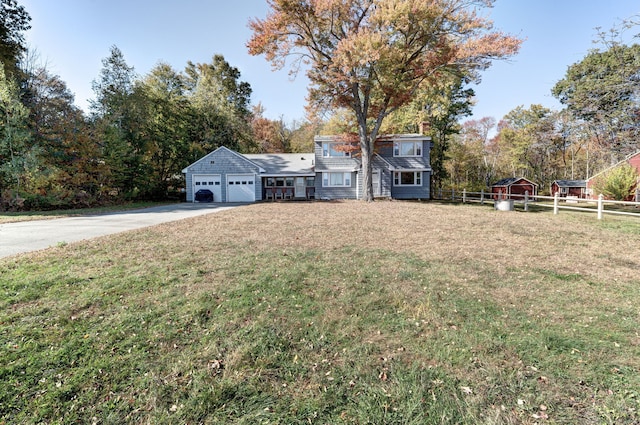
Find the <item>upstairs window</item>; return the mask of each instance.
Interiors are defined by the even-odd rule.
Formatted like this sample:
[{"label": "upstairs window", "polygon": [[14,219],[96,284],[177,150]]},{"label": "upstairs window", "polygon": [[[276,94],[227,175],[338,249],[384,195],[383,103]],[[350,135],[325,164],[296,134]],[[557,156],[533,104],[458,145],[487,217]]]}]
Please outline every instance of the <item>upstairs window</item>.
[{"label": "upstairs window", "polygon": [[345,143],[333,142],[323,142],[322,146],[323,152],[323,157],[351,157],[350,152],[340,150],[336,149],[340,146],[345,146]]},{"label": "upstairs window", "polygon": [[396,141],[394,144],[394,157],[422,157],[422,141],[400,142]]}]

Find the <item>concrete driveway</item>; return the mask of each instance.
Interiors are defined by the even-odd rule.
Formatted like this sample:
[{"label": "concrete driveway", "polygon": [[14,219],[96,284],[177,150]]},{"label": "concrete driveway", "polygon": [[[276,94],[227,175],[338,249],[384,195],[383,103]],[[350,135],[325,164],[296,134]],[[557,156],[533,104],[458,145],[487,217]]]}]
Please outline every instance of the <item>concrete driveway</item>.
[{"label": "concrete driveway", "polygon": [[95,215],[0,224],[0,258],[43,249],[63,243],[69,243],[115,233],[146,227],[196,216],[218,212],[239,206],[238,204],[190,203],[176,204],[133,210]]}]

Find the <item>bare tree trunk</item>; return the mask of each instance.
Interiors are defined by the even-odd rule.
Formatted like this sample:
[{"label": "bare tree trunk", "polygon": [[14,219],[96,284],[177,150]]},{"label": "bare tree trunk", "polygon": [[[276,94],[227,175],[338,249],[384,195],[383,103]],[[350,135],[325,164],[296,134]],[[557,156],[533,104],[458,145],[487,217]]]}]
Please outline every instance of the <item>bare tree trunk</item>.
[{"label": "bare tree trunk", "polygon": [[367,202],[372,202],[374,199],[373,191],[372,170],[372,143],[369,142],[368,138],[364,138],[364,142],[361,137],[362,168],[363,180],[363,200]]}]

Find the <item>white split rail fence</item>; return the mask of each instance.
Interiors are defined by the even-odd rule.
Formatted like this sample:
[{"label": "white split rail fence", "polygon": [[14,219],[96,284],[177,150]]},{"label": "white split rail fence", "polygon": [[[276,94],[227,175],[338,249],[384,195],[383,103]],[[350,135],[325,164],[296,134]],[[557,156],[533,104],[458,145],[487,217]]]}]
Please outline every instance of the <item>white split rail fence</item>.
[{"label": "white split rail fence", "polygon": [[[524,211],[529,211],[530,205],[552,208],[554,214],[558,214],[560,210],[569,210],[596,213],[597,219],[601,220],[604,214],[632,216],[640,218],[640,202],[618,201],[606,200],[602,194],[596,199],[587,199],[569,196],[561,198],[557,192],[554,196],[543,196],[539,195],[531,196],[526,191],[524,195],[506,194],[502,193],[498,194],[484,191],[478,192],[469,192],[464,190],[460,194],[451,189],[451,197],[445,197],[453,201],[460,201],[463,203],[493,203],[500,200],[511,200],[515,203],[522,204]],[[638,208],[638,212],[626,211],[621,211],[605,207],[608,205]],[[442,191],[439,191],[440,199],[444,200]],[[592,207],[578,205],[582,204],[592,205]],[[541,201],[551,201],[549,202],[539,202]],[[496,195],[499,199],[495,199]]]}]

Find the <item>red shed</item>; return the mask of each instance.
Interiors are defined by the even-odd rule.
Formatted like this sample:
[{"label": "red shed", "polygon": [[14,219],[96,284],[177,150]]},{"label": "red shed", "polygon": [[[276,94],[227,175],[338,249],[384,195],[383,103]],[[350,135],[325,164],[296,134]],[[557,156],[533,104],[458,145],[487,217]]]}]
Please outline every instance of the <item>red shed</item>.
[{"label": "red shed", "polygon": [[535,197],[538,193],[538,185],[535,183],[523,177],[514,177],[512,178],[505,178],[493,184],[491,189],[493,194],[493,199],[523,199],[527,191],[530,197]]},{"label": "red shed", "polygon": [[555,180],[551,185],[551,193],[553,196],[557,192],[561,197],[574,196],[581,198],[585,198],[587,185],[586,180]]}]

